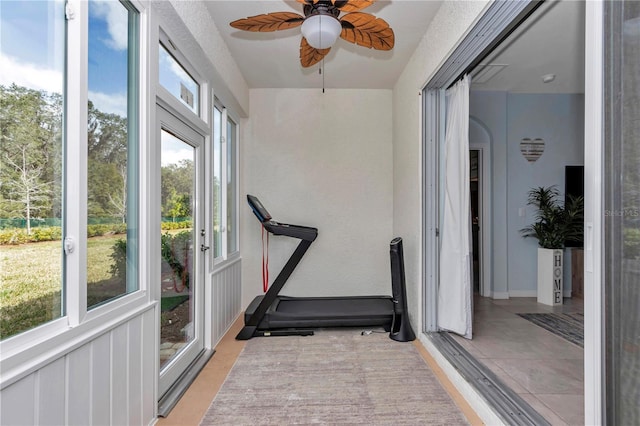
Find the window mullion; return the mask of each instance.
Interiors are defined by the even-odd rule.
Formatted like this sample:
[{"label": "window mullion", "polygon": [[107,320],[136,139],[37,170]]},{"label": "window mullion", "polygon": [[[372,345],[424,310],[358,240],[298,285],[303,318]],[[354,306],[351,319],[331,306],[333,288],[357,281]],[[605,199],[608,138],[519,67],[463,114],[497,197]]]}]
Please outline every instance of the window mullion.
[{"label": "window mullion", "polygon": [[230,136],[231,140],[230,148],[231,161],[227,161],[231,165],[231,169],[227,172],[231,174],[230,179],[232,183],[231,190],[234,192],[230,195],[232,204],[231,208],[232,214],[230,218],[233,231],[232,236],[233,245],[230,249],[234,253],[239,252],[239,240],[238,227],[239,221],[238,217],[239,205],[239,197],[238,190],[239,186],[238,165],[238,153],[239,127],[235,119],[231,118],[230,120],[233,131]]},{"label": "window mullion", "polygon": [[221,247],[222,245],[222,255],[223,259],[226,259],[228,254],[227,234],[228,232],[227,225],[227,177],[228,169],[227,164],[228,132],[228,122],[227,109],[222,107],[221,133],[222,137],[220,154],[221,158],[221,202],[220,211],[222,230]]},{"label": "window mullion", "polygon": [[88,95],[87,91],[88,55],[88,47],[86,42],[88,35],[88,2],[79,0],[70,0],[68,4],[73,13],[68,19],[67,32],[66,90],[65,121],[65,185],[64,202],[65,208],[64,223],[65,251],[64,288],[66,311],[70,326],[76,326],[83,320],[87,311],[86,289],[87,276],[86,272],[87,256],[87,201],[87,109]]}]

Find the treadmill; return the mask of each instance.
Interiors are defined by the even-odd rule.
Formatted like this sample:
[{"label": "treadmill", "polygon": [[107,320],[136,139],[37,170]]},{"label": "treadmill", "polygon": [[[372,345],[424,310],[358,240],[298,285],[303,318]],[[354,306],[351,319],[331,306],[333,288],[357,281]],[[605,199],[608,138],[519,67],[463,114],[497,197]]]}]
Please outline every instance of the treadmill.
[{"label": "treadmill", "polygon": [[269,233],[299,239],[299,244],[266,293],[255,298],[246,309],[244,319],[245,325],[236,337],[237,340],[247,340],[253,337],[264,336],[313,335],[313,328],[334,327],[367,327],[380,326],[389,332],[392,339],[400,341],[415,340],[407,315],[402,246],[402,238],[395,238],[391,243],[392,291],[395,297],[385,296],[311,297],[292,297],[279,295],[282,288],[318,234],[317,228],[281,223],[275,221],[256,196],[247,195],[247,200],[254,214]]}]

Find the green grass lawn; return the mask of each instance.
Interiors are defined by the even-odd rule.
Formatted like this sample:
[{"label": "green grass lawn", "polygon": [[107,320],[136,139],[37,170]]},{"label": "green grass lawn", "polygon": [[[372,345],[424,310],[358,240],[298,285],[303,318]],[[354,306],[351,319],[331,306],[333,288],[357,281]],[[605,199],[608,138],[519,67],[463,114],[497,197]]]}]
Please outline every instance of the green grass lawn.
[{"label": "green grass lawn", "polygon": [[60,241],[51,242],[33,243],[14,246],[4,245],[0,246],[0,262],[2,266],[0,270],[0,336],[4,338],[61,316],[61,307],[60,296],[61,292],[62,250]]},{"label": "green grass lawn", "polygon": [[[0,340],[60,317],[62,313],[61,297],[63,285],[62,280],[62,241],[29,243],[18,245],[0,245]],[[126,293],[127,289],[125,279],[113,275],[111,269],[114,262],[112,255],[117,240],[123,239],[125,235],[110,235],[89,238],[87,245],[87,304],[89,309]],[[185,228],[163,232],[173,235],[183,233]]]},{"label": "green grass lawn", "polygon": [[[61,316],[62,260],[62,241],[30,243],[21,245],[0,245],[0,337],[5,338]],[[122,235],[89,238],[88,243],[87,263],[88,301],[89,307],[125,292],[125,286],[112,276],[110,269],[113,261],[110,257],[115,240],[123,237]]]}]

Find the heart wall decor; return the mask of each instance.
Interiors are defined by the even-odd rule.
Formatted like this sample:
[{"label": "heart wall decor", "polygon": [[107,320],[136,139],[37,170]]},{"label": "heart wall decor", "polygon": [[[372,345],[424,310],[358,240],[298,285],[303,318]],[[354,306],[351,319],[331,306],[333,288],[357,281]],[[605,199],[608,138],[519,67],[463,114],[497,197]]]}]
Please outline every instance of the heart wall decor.
[{"label": "heart wall decor", "polygon": [[545,144],[544,140],[540,138],[531,139],[529,138],[523,138],[520,143],[520,149],[522,154],[529,162],[533,162],[537,161],[544,152]]}]

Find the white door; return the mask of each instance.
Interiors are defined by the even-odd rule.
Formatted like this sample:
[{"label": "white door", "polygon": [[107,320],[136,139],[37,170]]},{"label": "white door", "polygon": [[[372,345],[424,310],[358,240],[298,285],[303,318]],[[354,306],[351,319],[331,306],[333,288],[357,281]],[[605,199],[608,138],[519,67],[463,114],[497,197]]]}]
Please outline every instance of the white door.
[{"label": "white door", "polygon": [[161,258],[160,307],[160,367],[159,396],[163,395],[204,349],[204,328],[203,324],[204,310],[204,266],[206,249],[204,235],[204,149],[204,137],[163,108],[157,106],[161,152],[161,199],[160,212],[164,229],[157,230],[161,233],[161,245],[156,253]]}]

